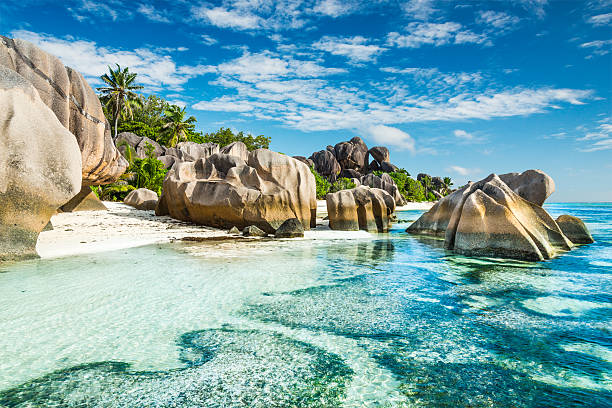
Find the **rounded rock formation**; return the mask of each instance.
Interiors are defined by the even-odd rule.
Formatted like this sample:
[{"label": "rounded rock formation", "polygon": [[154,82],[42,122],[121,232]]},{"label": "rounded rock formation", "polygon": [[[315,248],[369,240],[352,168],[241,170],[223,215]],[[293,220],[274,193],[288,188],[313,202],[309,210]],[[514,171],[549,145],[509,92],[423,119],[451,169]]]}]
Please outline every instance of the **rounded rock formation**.
[{"label": "rounded rock formation", "polygon": [[313,153],[309,159],[313,161],[315,170],[322,176],[327,178],[333,181],[335,181],[338,175],[341,171],[341,167],[333,154],[328,150],[321,150],[321,151]]},{"label": "rounded rock formation", "polygon": [[275,234],[275,238],[297,238],[304,237],[304,229],[301,223],[297,218],[292,218],[294,219],[289,219],[282,223],[280,227],[276,230]]},{"label": "rounded rock formation", "polygon": [[343,171],[350,169],[360,172],[364,172],[368,166],[368,156],[369,158],[368,148],[361,138],[357,137],[353,137],[349,142],[340,142],[334,146],[335,156]]},{"label": "rounded rock formation", "polygon": [[271,234],[287,219],[298,218],[306,230],[316,225],[316,191],[314,177],[307,165],[293,158],[265,149],[259,149],[249,153],[247,162],[237,157],[223,154],[214,154],[206,159],[202,159],[192,162],[176,162],[164,180],[163,192],[156,214],[168,214],[174,218],[214,227],[225,228],[236,226],[241,229],[252,224]]},{"label": "rounded rock formation", "polygon": [[388,148],[387,148],[383,146],[375,146],[375,147],[370,148],[369,153],[378,164],[380,164],[384,162],[389,162],[390,160],[390,156]]},{"label": "rounded rock formation", "polygon": [[388,232],[391,222],[390,218],[395,210],[395,202],[392,196],[385,191],[380,189],[363,186],[359,186],[349,190],[342,190],[335,193],[331,193],[327,194],[326,199],[330,228],[334,230],[347,230],[351,231],[362,230],[373,232]]},{"label": "rounded rock formation", "polygon": [[142,210],[155,210],[158,202],[158,196],[155,192],[145,188],[140,188],[130,192],[124,199],[124,203],[137,209]]},{"label": "rounded rock formation", "polygon": [[116,148],[111,138],[110,129],[97,96],[80,73],[64,66],[58,58],[43,51],[27,41],[0,36],[0,65],[16,72],[28,81],[37,90],[41,100],[51,110],[62,125],[72,133],[77,142],[81,152],[82,178],[83,185],[99,185],[116,181],[126,170],[128,163]]},{"label": "rounded rock formation", "polygon": [[577,217],[569,215],[560,215],[556,220],[557,224],[558,224],[562,231],[573,244],[590,244],[594,242],[594,240],[591,234],[582,220]]},{"label": "rounded rock formation", "polygon": [[58,208],[67,202],[81,190],[81,153],[76,139],[42,100],[37,90],[24,78],[13,70],[8,69],[0,64],[0,243],[0,260],[28,258],[36,256],[36,243],[38,236]]}]

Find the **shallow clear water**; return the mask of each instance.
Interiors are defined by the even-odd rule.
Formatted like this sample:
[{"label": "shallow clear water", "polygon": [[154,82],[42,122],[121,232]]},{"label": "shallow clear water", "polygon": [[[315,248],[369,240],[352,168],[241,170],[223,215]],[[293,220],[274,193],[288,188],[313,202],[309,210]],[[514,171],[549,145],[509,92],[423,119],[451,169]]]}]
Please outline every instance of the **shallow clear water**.
[{"label": "shallow clear water", "polygon": [[[545,206],[553,216],[568,212],[586,221],[597,242],[542,263],[470,258],[446,253],[435,240],[421,240],[403,232],[408,223],[399,223],[388,233],[367,238],[162,245],[63,259],[29,261],[0,267],[0,406],[198,407],[255,406],[259,407],[308,406],[436,406],[471,407],[611,406],[612,394],[612,204],[553,204]],[[421,211],[399,213],[401,221],[415,220]]]}]

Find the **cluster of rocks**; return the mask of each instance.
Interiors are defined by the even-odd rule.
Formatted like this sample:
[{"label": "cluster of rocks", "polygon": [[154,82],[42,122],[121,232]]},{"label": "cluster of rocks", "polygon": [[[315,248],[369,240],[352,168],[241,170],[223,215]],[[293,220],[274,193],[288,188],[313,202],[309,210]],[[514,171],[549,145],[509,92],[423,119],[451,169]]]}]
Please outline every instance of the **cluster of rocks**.
[{"label": "cluster of rocks", "polygon": [[[334,146],[328,145],[325,150],[315,152],[308,158],[301,156],[293,156],[297,159],[314,168],[318,173],[333,183],[338,178],[360,179],[361,177],[374,171],[381,170],[385,172],[392,172],[398,169],[395,165],[391,164],[389,151],[386,147],[380,146],[373,147],[369,149],[363,140],[359,137],[353,137],[350,141],[340,142]],[[368,161],[371,154],[373,161]]]},{"label": "cluster of rocks", "polygon": [[105,118],[98,98],[81,74],[63,65],[59,59],[22,40],[0,36],[0,132],[0,259],[16,259],[36,256],[35,248],[38,235],[49,223],[51,217],[62,205],[65,210],[77,209],[85,199],[91,198],[89,186],[109,183],[118,179],[129,164],[115,147],[110,135],[110,128]]},{"label": "cluster of rocks", "polygon": [[499,175],[492,174],[477,183],[470,183],[442,199],[408,228],[406,232],[444,237],[445,248],[466,255],[503,257],[539,261],[552,258],[560,252],[569,250],[576,244],[592,243],[593,239],[582,221],[575,217],[564,215],[554,220],[541,206],[554,190],[554,182],[549,176],[538,170],[529,170],[522,173],[511,173]]},{"label": "cluster of rocks", "polygon": [[384,190],[377,188],[372,188],[365,186],[360,186],[355,188],[347,190],[342,190],[335,193],[331,193],[326,196],[326,201],[330,228],[336,230],[364,230],[372,232],[388,232],[390,226],[391,216],[395,210],[395,201],[391,195]]},{"label": "cluster of rocks", "polygon": [[115,142],[118,148],[124,156],[128,157],[127,148],[131,149],[133,157],[143,159],[147,157],[147,150],[152,148],[153,155],[164,164],[165,168],[169,169],[178,161],[194,161],[207,158],[218,153],[231,155],[246,160],[249,152],[246,145],[241,142],[234,142],[226,146],[222,147],[214,143],[206,143],[200,144],[193,142],[184,142],[178,143],[176,147],[166,147],[147,137],[142,137],[130,132],[121,132],[117,137]]}]

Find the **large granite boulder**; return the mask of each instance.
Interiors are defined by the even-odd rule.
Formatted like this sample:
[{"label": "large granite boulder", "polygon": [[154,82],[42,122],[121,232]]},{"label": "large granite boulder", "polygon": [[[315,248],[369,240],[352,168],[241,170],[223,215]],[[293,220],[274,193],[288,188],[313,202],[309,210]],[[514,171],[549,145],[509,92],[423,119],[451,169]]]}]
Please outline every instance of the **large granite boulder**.
[{"label": "large granite boulder", "polygon": [[110,128],[105,118],[98,97],[79,72],[64,66],[58,58],[43,51],[27,41],[0,36],[0,65],[16,72],[28,81],[37,90],[41,100],[51,110],[62,125],[72,133],[79,146],[81,154],[83,185],[95,185],[106,184],[117,180],[126,170],[128,163],[116,148],[111,137]]},{"label": "large granite boulder", "polygon": [[398,167],[389,162],[383,162],[381,163],[380,164],[380,169],[384,172],[389,173],[398,171],[399,169]]},{"label": "large granite boulder", "polygon": [[200,144],[193,142],[189,141],[187,142],[181,142],[177,144],[177,148],[188,156],[192,160],[205,159],[221,151],[218,145],[214,143],[206,143]]},{"label": "large granite boulder", "polygon": [[82,179],[81,151],[75,137],[59,120],[52,110],[43,102],[38,92],[30,82],[13,70],[6,68],[3,61],[0,68],[0,260],[29,258],[36,256],[36,242],[39,234],[45,227],[56,210],[80,191]]},{"label": "large granite boulder", "polygon": [[299,219],[294,218],[293,219],[289,219],[282,223],[279,228],[275,232],[275,238],[297,238],[304,237],[304,229]]},{"label": "large granite boulder", "polygon": [[148,149],[152,148],[152,152],[155,157],[159,157],[165,155],[166,148],[148,137],[142,137],[130,132],[123,132],[117,135],[115,142],[117,147],[125,158],[127,155],[127,150],[128,146],[133,150],[134,158],[145,159],[147,156]]},{"label": "large granite boulder", "polygon": [[577,217],[569,215],[561,215],[555,220],[567,238],[574,244],[589,244],[595,242],[591,234],[586,226],[582,220]]},{"label": "large granite boulder", "polygon": [[309,166],[311,168],[315,168],[315,164],[313,160],[309,158],[307,158],[303,156],[292,156],[293,158],[302,162]]},{"label": "large granite boulder", "polygon": [[124,199],[124,203],[137,209],[142,210],[155,210],[158,202],[158,196],[155,192],[145,188],[140,188],[130,192]]},{"label": "large granite boulder", "polygon": [[540,170],[528,170],[522,173],[510,173],[499,175],[500,179],[506,183],[510,188],[523,198],[536,204],[541,206],[545,201],[555,190],[555,185],[553,179],[545,173]]},{"label": "large granite boulder", "polygon": [[241,159],[247,161],[249,152],[247,146],[243,142],[237,141],[225,146],[220,149],[220,153],[235,156]]},{"label": "large granite boulder", "polygon": [[335,181],[338,175],[342,170],[338,162],[333,154],[328,150],[321,150],[321,151],[313,153],[310,158],[313,161],[315,170],[322,176],[327,178],[333,181]]},{"label": "large granite boulder", "polygon": [[288,156],[265,149],[259,149],[249,153],[247,161],[234,156],[217,153],[207,158],[191,162],[176,162],[164,180],[163,192],[156,214],[167,214],[177,219],[225,229],[236,226],[240,229],[254,225],[271,234],[287,219],[298,218],[306,230],[316,225],[316,189],[314,177],[307,165]]},{"label": "large granite boulder", "polygon": [[401,206],[406,205],[406,201],[401,194],[395,182],[387,173],[383,173],[380,177],[371,173],[361,177],[359,185],[364,185],[370,187],[381,189],[387,191],[394,199],[397,206]]},{"label": "large granite boulder", "polygon": [[380,164],[384,162],[389,162],[390,160],[390,156],[388,148],[387,148],[383,146],[375,146],[375,147],[370,148],[369,153],[378,164]]},{"label": "large granite boulder", "polygon": [[330,228],[336,230],[364,230],[372,232],[388,232],[391,222],[390,218],[395,209],[395,202],[392,196],[384,190],[364,186],[360,186],[349,190],[342,190],[338,192],[327,194],[326,199]]},{"label": "large granite boulder", "polygon": [[366,145],[361,138],[355,137],[347,142],[340,142],[334,146],[335,156],[338,162],[343,170],[352,169],[364,173],[368,166],[368,160],[369,156],[368,149]]},{"label": "large granite boulder", "polygon": [[[514,189],[510,188],[499,176],[493,174],[476,183],[471,183],[443,198],[406,230],[411,233],[424,234],[444,237],[446,248],[465,255],[494,256],[538,261],[552,258],[560,252],[571,249],[573,245],[556,222],[541,206],[523,198],[514,190],[525,191],[522,185],[514,183]],[[526,178],[526,183],[530,183],[530,178]]]}]

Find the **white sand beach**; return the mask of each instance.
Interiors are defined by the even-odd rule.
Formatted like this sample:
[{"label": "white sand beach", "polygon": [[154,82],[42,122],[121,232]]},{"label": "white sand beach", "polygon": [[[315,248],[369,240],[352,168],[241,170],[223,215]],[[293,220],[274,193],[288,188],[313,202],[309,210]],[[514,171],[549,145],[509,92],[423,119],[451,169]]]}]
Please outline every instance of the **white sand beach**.
[{"label": "white sand beach", "polygon": [[[103,202],[109,211],[83,211],[68,213],[60,213],[53,216],[51,220],[54,229],[40,234],[37,244],[38,254],[43,258],[53,258],[81,254],[104,252],[159,243],[165,243],[188,237],[203,238],[228,237],[227,231],[183,222],[165,216],[161,217],[155,216],[153,211],[141,211],[124,204],[115,202]],[[327,220],[323,220],[327,215],[326,200],[318,200],[317,205],[317,229],[305,232],[305,239],[372,239],[374,235],[364,231],[334,231],[329,229]],[[433,203],[410,203],[406,206],[398,207],[395,211],[418,210],[425,210],[431,207]]]}]

